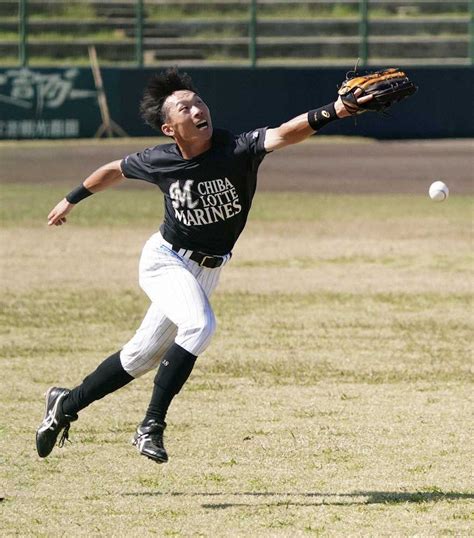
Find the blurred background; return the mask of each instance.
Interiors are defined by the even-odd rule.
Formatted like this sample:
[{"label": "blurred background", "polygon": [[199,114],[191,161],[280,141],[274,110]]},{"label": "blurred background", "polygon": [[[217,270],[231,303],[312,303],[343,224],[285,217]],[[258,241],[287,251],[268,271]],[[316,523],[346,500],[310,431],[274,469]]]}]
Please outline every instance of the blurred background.
[{"label": "blurred background", "polygon": [[[5,139],[90,137],[96,135],[103,120],[97,97],[100,89],[91,69],[91,46],[97,54],[111,118],[130,136],[148,136],[153,134],[138,118],[138,103],[150,73],[172,65],[179,66],[192,74],[198,88],[215,112],[221,125],[240,130],[287,119],[293,115],[331,100],[340,82],[359,58],[359,69],[392,66],[403,66],[421,88],[416,97],[402,104],[406,109],[403,121],[381,122],[376,118],[364,119],[361,135],[382,138],[469,137],[474,135],[473,106],[462,107],[458,97],[472,92],[474,85],[474,0],[238,0],[0,0],[0,137]],[[348,134],[348,126],[329,127],[327,134]],[[120,130],[103,129],[102,135],[118,135]]]}]

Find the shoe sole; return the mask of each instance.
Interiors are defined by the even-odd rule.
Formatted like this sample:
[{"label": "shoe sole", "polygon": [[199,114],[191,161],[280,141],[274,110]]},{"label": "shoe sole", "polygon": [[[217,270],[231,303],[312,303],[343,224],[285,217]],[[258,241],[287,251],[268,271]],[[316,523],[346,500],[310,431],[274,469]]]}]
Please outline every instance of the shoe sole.
[{"label": "shoe sole", "polygon": [[150,460],[156,463],[157,464],[162,464],[167,463],[168,460],[161,460],[153,458],[145,454],[140,453],[140,454],[145,456],[146,457]]}]

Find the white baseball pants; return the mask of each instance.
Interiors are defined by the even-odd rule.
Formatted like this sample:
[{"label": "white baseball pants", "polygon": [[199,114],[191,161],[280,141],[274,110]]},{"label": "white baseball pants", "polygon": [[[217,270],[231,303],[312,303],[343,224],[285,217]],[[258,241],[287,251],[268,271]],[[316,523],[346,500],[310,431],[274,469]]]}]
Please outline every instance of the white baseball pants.
[{"label": "white baseball pants", "polygon": [[139,266],[139,283],[152,302],[140,326],[133,337],[123,348],[120,355],[122,365],[126,372],[136,378],[157,367],[162,357],[174,342],[189,352],[197,356],[207,348],[216,329],[216,321],[209,299],[218,282],[221,269],[230,258],[230,253],[226,256],[223,265],[214,269],[203,267],[188,258],[193,251],[182,249],[178,252],[172,251],[170,243],[164,240],[160,233],[156,233],[148,240],[143,249]]}]

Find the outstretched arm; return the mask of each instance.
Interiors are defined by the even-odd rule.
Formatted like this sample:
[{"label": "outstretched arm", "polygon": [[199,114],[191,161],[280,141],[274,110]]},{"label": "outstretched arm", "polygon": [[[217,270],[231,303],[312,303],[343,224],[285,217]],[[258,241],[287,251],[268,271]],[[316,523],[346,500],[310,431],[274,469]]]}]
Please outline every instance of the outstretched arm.
[{"label": "outstretched arm", "polygon": [[[311,126],[308,120],[309,113],[304,113],[273,129],[266,129],[265,146],[266,151],[273,151],[294,144],[298,143],[306,139],[321,127],[333,120],[350,116],[351,114],[347,110],[340,97],[336,101],[317,110],[322,111],[321,122],[313,121]],[[361,104],[370,100],[373,96],[364,96],[356,102]]]},{"label": "outstretched arm", "polygon": [[48,226],[61,225],[67,221],[66,216],[75,206],[79,201],[90,195],[103,190],[107,188],[118,184],[124,179],[120,165],[121,161],[117,160],[109,163],[101,167],[94,172],[77,188],[70,193],[56,205],[48,215]]}]

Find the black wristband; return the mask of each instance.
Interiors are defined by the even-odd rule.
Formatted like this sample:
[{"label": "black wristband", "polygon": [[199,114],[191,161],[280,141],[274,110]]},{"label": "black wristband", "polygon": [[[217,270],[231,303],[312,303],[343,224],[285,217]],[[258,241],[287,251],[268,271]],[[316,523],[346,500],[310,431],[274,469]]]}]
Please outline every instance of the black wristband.
[{"label": "black wristband", "polygon": [[82,200],[92,195],[94,193],[90,191],[82,184],[81,185],[72,190],[66,197],[66,199],[69,203],[73,204],[77,204],[78,203]]},{"label": "black wristband", "polygon": [[333,102],[317,109],[312,110],[308,112],[308,122],[311,128],[315,131],[319,131],[323,127],[329,123],[335,120],[339,119],[337,115],[335,110],[335,106],[334,102]]}]

